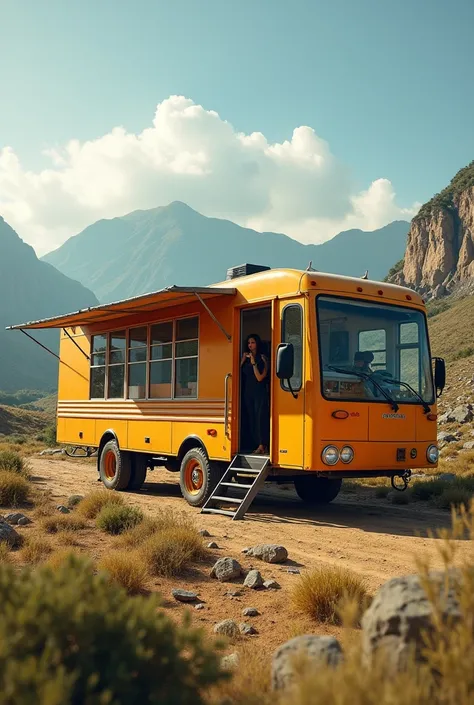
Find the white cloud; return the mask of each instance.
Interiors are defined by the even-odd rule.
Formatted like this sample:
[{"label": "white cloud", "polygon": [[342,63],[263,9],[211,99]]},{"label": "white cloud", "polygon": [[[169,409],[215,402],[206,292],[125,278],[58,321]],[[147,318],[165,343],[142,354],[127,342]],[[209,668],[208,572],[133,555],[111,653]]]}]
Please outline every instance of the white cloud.
[{"label": "white cloud", "polygon": [[227,218],[258,229],[284,232],[304,242],[322,242],[345,228],[357,227],[372,230],[396,219],[409,219],[415,214],[418,204],[406,209],[397,206],[391,183],[385,179],[377,179],[362,193],[354,192],[348,169],[332,155],[328,144],[309,127],[296,127],[290,140],[281,143],[270,144],[262,133],[244,134],[238,132],[215,112],[204,108],[181,96],[172,96],[158,105],[152,125],[138,134],[129,133],[122,127],[115,127],[107,135],[82,143],[73,139],[61,150],[51,149],[44,152],[51,162],[51,167],[35,173],[25,169],[12,149],[7,146],[0,151],[0,214],[41,254],[57,247],[67,238],[98,219],[123,215],[133,210],[152,208],[178,199],[207,215]]}]

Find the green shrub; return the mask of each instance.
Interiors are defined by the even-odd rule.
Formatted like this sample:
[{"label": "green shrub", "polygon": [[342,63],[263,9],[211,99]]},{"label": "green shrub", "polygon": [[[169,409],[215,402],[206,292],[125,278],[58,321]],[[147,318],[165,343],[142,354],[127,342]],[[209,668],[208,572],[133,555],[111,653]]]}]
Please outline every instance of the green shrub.
[{"label": "green shrub", "polygon": [[391,503],[397,505],[405,505],[409,503],[410,499],[410,493],[407,491],[402,491],[395,490],[390,493],[389,499]]},{"label": "green shrub", "polygon": [[37,440],[45,444],[49,447],[53,447],[58,445],[56,435],[57,437],[57,429],[56,424],[52,424],[47,427],[37,436]]},{"label": "green shrub", "polygon": [[435,480],[421,481],[416,481],[411,488],[412,499],[416,501],[428,501],[433,497],[441,495],[445,489],[449,487],[451,483],[449,483],[444,480],[434,479]]},{"label": "green shrub", "polygon": [[45,531],[53,534],[67,532],[67,533],[79,531],[87,528],[87,523],[79,517],[69,514],[58,514],[60,513],[50,516],[46,516],[42,521],[42,525]]},{"label": "green shrub", "polygon": [[124,505],[124,499],[119,493],[104,489],[99,489],[93,491],[86,495],[82,501],[77,506],[77,512],[89,519],[95,519],[103,508],[104,507],[110,505]]},{"label": "green shrub", "polygon": [[0,470],[18,473],[19,474],[27,474],[27,470],[26,463],[20,455],[14,451],[4,450],[6,451],[0,451]]},{"label": "green shrub", "polygon": [[0,470],[0,506],[9,507],[15,507],[24,503],[28,498],[30,490],[30,486],[28,482],[23,476],[11,471]]},{"label": "green shrub", "polygon": [[133,528],[143,521],[144,516],[142,511],[137,508],[129,506],[109,505],[102,508],[98,516],[96,521],[98,528],[110,534],[117,535]]},{"label": "green shrub", "polygon": [[157,596],[129,598],[124,589],[110,582],[103,573],[96,574],[86,561],[71,556],[53,569],[43,565],[34,571],[17,572],[7,565],[0,565],[0,697],[1,703],[20,705],[128,705],[133,702],[154,705],[200,705],[204,702],[203,691],[223,678],[217,654],[198,631],[191,628],[187,622],[177,626],[160,610]]},{"label": "green shrub", "polygon": [[375,490],[375,497],[378,498],[386,498],[388,494],[389,494],[391,490],[390,487],[386,486],[377,486]]},{"label": "green shrub", "polygon": [[438,508],[449,510],[453,506],[458,509],[461,506],[468,508],[473,496],[472,492],[467,489],[455,485],[446,489],[435,499],[435,503]]}]

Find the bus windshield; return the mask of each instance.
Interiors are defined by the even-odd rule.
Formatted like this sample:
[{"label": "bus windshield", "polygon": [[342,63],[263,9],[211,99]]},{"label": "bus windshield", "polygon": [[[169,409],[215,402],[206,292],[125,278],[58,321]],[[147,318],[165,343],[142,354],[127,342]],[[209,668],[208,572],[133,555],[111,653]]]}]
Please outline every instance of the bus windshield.
[{"label": "bus windshield", "polygon": [[431,365],[425,316],[421,312],[405,307],[373,303],[330,296],[319,296],[317,300],[317,320],[323,397],[331,399],[387,402],[387,396],[399,403],[434,403],[434,397]]}]

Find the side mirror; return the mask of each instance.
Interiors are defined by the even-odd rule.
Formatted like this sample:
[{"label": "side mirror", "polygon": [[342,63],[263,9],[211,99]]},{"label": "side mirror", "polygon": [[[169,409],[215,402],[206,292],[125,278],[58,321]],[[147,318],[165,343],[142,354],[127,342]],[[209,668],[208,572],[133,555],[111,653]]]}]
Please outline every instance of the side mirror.
[{"label": "side mirror", "polygon": [[436,357],[438,358],[434,358],[435,363],[434,374],[434,382],[438,398],[440,396],[445,386],[446,382],[446,370],[445,359]]},{"label": "side mirror", "polygon": [[279,345],[277,349],[276,366],[276,374],[279,379],[288,380],[292,378],[294,371],[294,347],[292,343],[284,343]]}]

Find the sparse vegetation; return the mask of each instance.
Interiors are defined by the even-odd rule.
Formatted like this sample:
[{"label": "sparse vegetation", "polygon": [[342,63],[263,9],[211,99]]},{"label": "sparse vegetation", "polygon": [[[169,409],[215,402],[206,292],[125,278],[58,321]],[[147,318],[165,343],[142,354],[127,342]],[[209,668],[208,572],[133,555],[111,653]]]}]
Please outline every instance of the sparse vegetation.
[{"label": "sparse vegetation", "polygon": [[0,542],[0,565],[2,564],[9,563],[10,561],[10,547],[4,542]]},{"label": "sparse vegetation", "polygon": [[45,517],[42,522],[42,525],[45,531],[52,534],[63,532],[76,532],[87,528],[87,524],[83,519],[72,514],[59,514],[51,516]]},{"label": "sparse vegetation", "polygon": [[473,492],[465,488],[456,485],[444,490],[435,500],[435,504],[442,509],[449,510],[454,507],[457,511],[462,506],[468,508],[473,496]]},{"label": "sparse vegetation", "polygon": [[404,258],[403,258],[397,262],[392,266],[384,280],[388,282],[394,276],[398,273],[403,270],[404,264]]},{"label": "sparse vegetation", "polygon": [[222,678],[217,654],[189,624],[175,625],[159,608],[158,600],[155,596],[129,598],[124,589],[110,582],[103,572],[95,575],[86,561],[71,556],[54,569],[43,565],[34,571],[17,572],[7,565],[0,565],[0,602],[2,609],[0,624],[0,641],[2,652],[0,663],[0,691],[4,702],[28,705],[32,702],[67,705],[78,703],[126,705],[130,703],[167,703],[175,705],[202,705],[203,691]]},{"label": "sparse vegetation", "polygon": [[35,565],[40,563],[45,560],[52,551],[52,545],[47,537],[40,535],[31,535],[26,538],[22,551],[22,557],[26,563],[34,564]]},{"label": "sparse vegetation", "polygon": [[57,428],[55,423],[49,425],[45,428],[43,432],[37,435],[37,440],[42,442],[49,447],[53,447],[57,446]]},{"label": "sparse vegetation", "polygon": [[450,211],[454,209],[454,200],[461,192],[470,187],[474,186],[474,160],[470,164],[460,170],[451,181],[449,185],[439,193],[435,195],[432,199],[423,205],[413,221],[417,221],[441,210],[445,210]]},{"label": "sparse vegetation", "polygon": [[410,492],[406,490],[402,492],[397,490],[394,490],[389,494],[390,502],[395,505],[405,505],[409,503],[411,497]]},{"label": "sparse vegetation", "polygon": [[14,472],[23,475],[27,475],[27,466],[24,460],[17,452],[9,450],[2,450],[0,453],[0,470]]},{"label": "sparse vegetation", "polygon": [[346,569],[335,566],[324,566],[302,575],[295,586],[292,597],[295,608],[320,622],[326,622],[336,624],[340,622],[340,615],[339,611],[344,600],[355,600],[359,606],[360,616],[367,605],[368,599],[367,590],[363,579],[358,575]]},{"label": "sparse vegetation", "polygon": [[474,346],[471,346],[464,348],[455,353],[452,358],[453,361],[470,357],[474,354]]},{"label": "sparse vegetation", "polygon": [[128,594],[138,594],[144,591],[148,577],[148,573],[146,565],[142,557],[136,551],[116,550],[105,556],[99,563],[98,567],[109,575],[110,579],[118,583],[126,590]]},{"label": "sparse vegetation", "polygon": [[446,299],[437,300],[427,303],[426,307],[427,311],[427,317],[430,318],[437,316],[439,314],[449,310],[452,303],[450,299],[446,298]]},{"label": "sparse vegetation", "polygon": [[[53,551],[45,561],[46,566],[54,570],[58,569],[66,563],[72,560],[83,561],[85,557],[77,550],[63,547]],[[86,566],[92,570],[94,567],[93,563],[88,557]]]},{"label": "sparse vegetation", "polygon": [[14,472],[4,470],[0,470],[0,506],[7,507],[16,507],[25,503],[29,497],[30,491],[30,486],[28,481],[22,476]]},{"label": "sparse vegetation", "polygon": [[109,505],[103,507],[97,517],[96,523],[99,529],[113,535],[117,535],[133,528],[142,522],[144,517],[143,512],[138,508],[129,506]]},{"label": "sparse vegetation", "polygon": [[141,549],[141,553],[151,573],[156,575],[170,577],[178,574],[193,561],[205,559],[209,555],[209,551],[204,546],[200,535],[194,530],[183,526],[163,529],[153,534],[146,540]]},{"label": "sparse vegetation", "polygon": [[152,517],[146,516],[142,522],[130,530],[126,531],[120,538],[120,543],[124,546],[137,547],[142,546],[149,537],[164,530],[185,529],[191,532],[195,535],[197,531],[193,522],[188,516],[168,510],[163,510]]},{"label": "sparse vegetation", "polygon": [[390,492],[391,491],[389,486],[386,486],[382,485],[375,488],[375,494],[376,498],[386,498],[387,496]]},{"label": "sparse vegetation", "polygon": [[124,506],[124,499],[120,494],[104,489],[99,489],[87,494],[81,502],[77,506],[76,512],[88,519],[95,519],[104,507],[113,505],[118,506]]},{"label": "sparse vegetation", "polygon": [[431,480],[421,481],[416,481],[410,491],[412,498],[416,501],[428,501],[439,497],[445,493],[459,492],[466,496],[472,496],[474,492],[474,477],[457,477],[455,481],[450,481],[437,478]]}]

